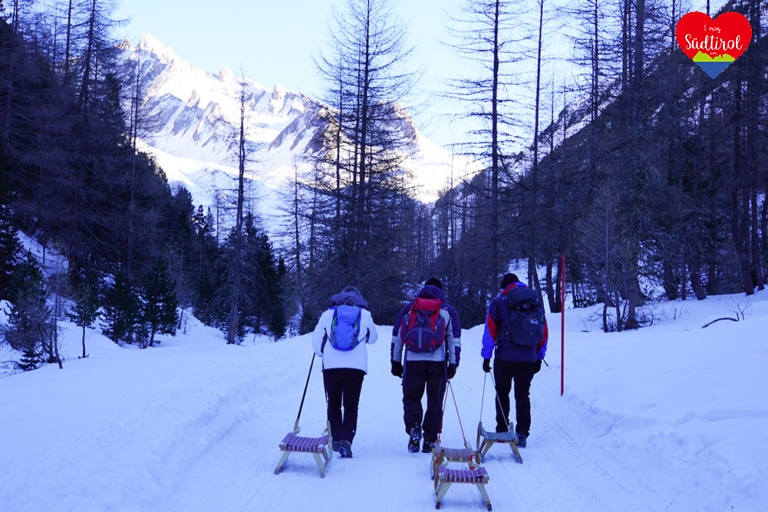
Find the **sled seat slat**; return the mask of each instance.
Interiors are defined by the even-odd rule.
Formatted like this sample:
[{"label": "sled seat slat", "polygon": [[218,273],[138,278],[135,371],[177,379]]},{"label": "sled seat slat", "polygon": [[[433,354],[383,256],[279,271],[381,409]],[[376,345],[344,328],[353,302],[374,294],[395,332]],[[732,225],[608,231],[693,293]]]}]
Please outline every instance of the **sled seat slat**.
[{"label": "sled seat slat", "polygon": [[467,448],[448,448],[437,446],[435,451],[442,454],[445,459],[451,462],[471,462],[476,455],[474,450]]},{"label": "sled seat slat", "polygon": [[438,444],[433,448],[431,464],[431,478],[435,480],[435,486],[437,485],[436,472],[438,467],[447,463],[452,462],[467,463],[470,469],[479,464],[479,453],[469,448],[447,448]]},{"label": "sled seat slat", "polygon": [[294,433],[288,433],[283,439],[279,446],[282,451],[288,451],[308,453],[321,453],[327,449],[328,441],[328,435],[324,435],[316,438],[299,436]]},{"label": "sled seat slat", "polygon": [[501,433],[491,432],[485,431],[483,428],[482,436],[489,441],[506,443],[510,443],[512,442],[517,443],[518,440],[517,435],[513,432],[505,432]]},{"label": "sled seat slat", "polygon": [[488,482],[489,476],[484,466],[473,469],[464,469],[448,468],[444,466],[438,467],[438,478],[441,482],[460,483],[471,483],[476,484],[480,483],[484,484]]}]

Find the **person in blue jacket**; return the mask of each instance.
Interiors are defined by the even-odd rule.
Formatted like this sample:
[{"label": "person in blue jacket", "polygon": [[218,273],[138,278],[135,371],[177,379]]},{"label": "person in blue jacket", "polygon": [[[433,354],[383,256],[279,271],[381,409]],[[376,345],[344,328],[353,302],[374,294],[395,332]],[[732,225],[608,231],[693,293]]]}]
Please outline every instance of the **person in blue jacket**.
[{"label": "person in blue jacket", "polygon": [[515,429],[518,439],[517,447],[525,447],[530,434],[531,418],[530,387],[534,374],[539,371],[547,350],[548,330],[546,322],[544,322],[544,335],[537,345],[523,346],[512,343],[497,343],[497,333],[503,332],[505,326],[501,325],[509,315],[502,315],[501,306],[508,307],[503,299],[514,287],[527,287],[513,272],[504,275],[500,285],[501,293],[491,301],[488,310],[482,341],[483,371],[491,372],[491,357],[495,355],[493,371],[497,395],[496,406],[496,432],[505,432],[509,431],[510,393],[514,384],[514,393],[516,420]]}]

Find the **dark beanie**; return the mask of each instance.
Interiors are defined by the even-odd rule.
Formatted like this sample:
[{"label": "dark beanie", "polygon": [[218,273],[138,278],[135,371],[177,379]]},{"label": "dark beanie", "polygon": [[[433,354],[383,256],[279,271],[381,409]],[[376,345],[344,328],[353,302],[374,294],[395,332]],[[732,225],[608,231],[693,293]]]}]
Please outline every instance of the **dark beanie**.
[{"label": "dark beanie", "polygon": [[440,280],[434,277],[432,277],[425,282],[425,286],[430,286],[428,285],[434,286],[442,290],[443,286]]},{"label": "dark beanie", "polygon": [[519,282],[519,280],[516,274],[512,273],[508,273],[504,275],[500,285],[500,287],[502,290],[507,288],[511,283]]}]

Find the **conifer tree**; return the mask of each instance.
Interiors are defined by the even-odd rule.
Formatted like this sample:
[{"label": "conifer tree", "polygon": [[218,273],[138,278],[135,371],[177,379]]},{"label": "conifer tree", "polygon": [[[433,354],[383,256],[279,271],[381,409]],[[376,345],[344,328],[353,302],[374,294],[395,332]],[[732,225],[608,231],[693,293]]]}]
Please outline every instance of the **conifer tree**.
[{"label": "conifer tree", "polygon": [[16,268],[12,277],[10,298],[11,306],[8,315],[8,324],[4,329],[5,340],[13,349],[24,352],[27,362],[24,364],[30,368],[37,367],[42,362],[59,362],[53,359],[53,353],[45,348],[51,346],[55,326],[53,320],[53,310],[48,304],[49,293],[41,269],[32,255],[28,253],[26,259]]},{"label": "conifer tree", "polygon": [[9,207],[4,203],[0,202],[0,300],[8,298],[8,289],[12,275],[21,246],[17,234],[17,229],[9,215]]},{"label": "conifer tree", "polygon": [[135,334],[140,312],[139,307],[138,296],[124,267],[120,266],[114,277],[113,282],[104,289],[102,300],[103,310],[103,321],[101,325],[103,334],[116,343],[123,342],[132,342]]},{"label": "conifer tree", "polygon": [[74,305],[72,309],[68,314],[69,318],[78,326],[82,328],[82,358],[87,358],[86,345],[86,329],[92,326],[99,315],[99,284],[97,276],[92,267],[85,267],[78,272],[75,278],[75,286]]},{"label": "conifer tree", "polygon": [[156,334],[166,334],[175,335],[178,318],[177,309],[178,302],[175,291],[176,285],[171,277],[166,260],[158,259],[150,272],[145,275],[141,292],[142,321],[148,334],[148,346],[153,346]]},{"label": "conifer tree", "polygon": [[493,295],[507,261],[502,261],[502,248],[504,224],[515,215],[514,211],[519,208],[517,194],[511,193],[505,194],[503,178],[512,174],[512,163],[507,146],[519,144],[521,123],[520,109],[522,94],[527,94],[522,68],[517,65],[526,53],[525,45],[529,37],[522,23],[526,13],[524,4],[501,0],[465,0],[458,13],[450,18],[452,33],[451,45],[462,59],[472,65],[451,76],[449,98],[464,109],[458,115],[471,121],[473,128],[457,150],[481,163],[485,168],[485,182],[472,181],[476,191],[470,222],[473,226],[471,259],[467,260],[467,266],[460,269],[463,290],[478,289],[484,297],[480,302],[485,303],[487,298]]},{"label": "conifer tree", "polygon": [[[403,107],[417,75],[407,67],[411,52],[404,27],[395,16],[390,0],[347,0],[345,11],[334,11],[331,50],[320,59],[319,67],[328,84],[329,121],[324,141],[326,148],[317,167],[327,174],[319,179],[318,194],[323,198],[334,198],[331,211],[311,220],[324,226],[329,238],[326,246],[318,250],[319,259],[315,266],[305,269],[309,279],[321,286],[338,287],[339,279],[357,285],[364,294],[369,290],[376,290],[369,300],[374,316],[395,317],[401,301],[404,260],[403,247],[413,234],[409,229],[411,220],[404,217],[401,203],[409,191],[405,185],[404,160],[414,151],[415,133],[409,126]],[[310,308],[316,308],[326,300],[325,296]],[[321,282],[327,275],[331,282]]]}]

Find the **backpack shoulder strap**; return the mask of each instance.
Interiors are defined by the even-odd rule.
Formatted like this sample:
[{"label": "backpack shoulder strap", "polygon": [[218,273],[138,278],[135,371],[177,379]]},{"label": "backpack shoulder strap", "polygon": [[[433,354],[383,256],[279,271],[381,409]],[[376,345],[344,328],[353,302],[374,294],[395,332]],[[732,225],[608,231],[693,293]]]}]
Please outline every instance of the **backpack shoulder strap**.
[{"label": "backpack shoulder strap", "polygon": [[[328,331],[325,327],[323,337],[321,344],[321,354],[324,354],[324,351],[326,344],[329,340],[329,335]],[[331,320],[331,331],[333,328],[333,326],[336,320],[337,306],[333,305],[335,306],[331,306],[331,309],[333,309],[333,314]]]}]

